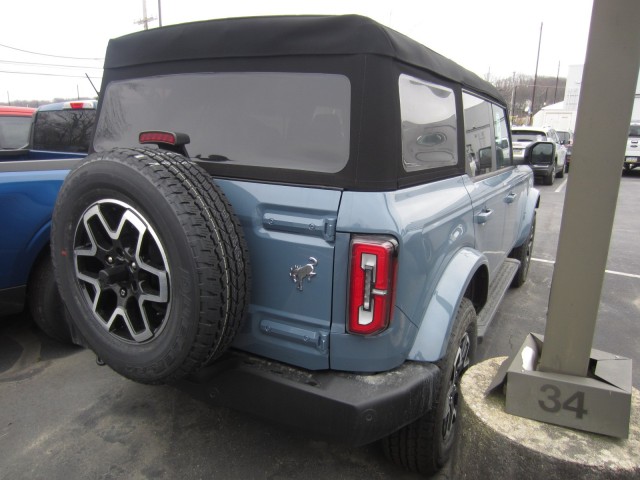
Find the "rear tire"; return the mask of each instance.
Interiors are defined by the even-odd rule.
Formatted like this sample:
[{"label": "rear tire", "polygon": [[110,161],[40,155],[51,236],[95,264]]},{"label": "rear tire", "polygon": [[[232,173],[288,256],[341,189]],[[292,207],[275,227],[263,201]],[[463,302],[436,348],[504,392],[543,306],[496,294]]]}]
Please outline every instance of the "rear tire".
[{"label": "rear tire", "polygon": [[524,284],[527,278],[531,260],[534,240],[535,236],[536,220],[536,213],[534,212],[531,228],[527,239],[524,244],[513,249],[509,255],[509,257],[520,261],[520,265],[517,272],[512,281],[511,286],[513,288],[519,288]]},{"label": "rear tire", "polygon": [[99,358],[116,371],[133,380],[145,383],[157,383],[174,381],[196,371],[221,355],[228,347],[238,330],[248,304],[249,274],[248,255],[240,224],[223,194],[200,167],[178,154],[149,149],[117,149],[112,151],[90,155],[87,160],[70,173],[61,188],[53,215],[52,246],[54,265],[61,294],[71,314],[74,324]]},{"label": "rear tire", "polygon": [[437,364],[441,369],[442,375],[436,395],[436,402],[424,416],[382,440],[383,449],[387,458],[405,469],[425,475],[432,475],[443,467],[449,459],[459,431],[459,391],[460,379],[465,370],[472,364],[477,345],[477,325],[475,308],[469,299],[463,298],[458,310],[445,355]]},{"label": "rear tire", "polygon": [[60,296],[55,280],[51,257],[47,254],[40,259],[32,271],[29,281],[27,294],[29,311],[34,322],[46,335],[62,343],[72,343],[72,337],[69,324],[68,314]]}]

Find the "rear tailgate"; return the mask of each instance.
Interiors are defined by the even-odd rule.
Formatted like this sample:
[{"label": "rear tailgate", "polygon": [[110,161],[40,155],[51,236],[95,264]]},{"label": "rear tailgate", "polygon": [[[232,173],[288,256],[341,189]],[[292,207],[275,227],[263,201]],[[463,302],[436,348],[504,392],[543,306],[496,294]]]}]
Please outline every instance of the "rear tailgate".
[{"label": "rear tailgate", "polygon": [[215,180],[225,193],[242,223],[249,250],[252,274],[251,302],[248,316],[233,346],[249,352],[310,369],[329,369],[329,337],[331,318],[336,219],[342,192],[337,190],[307,188],[227,180]]}]

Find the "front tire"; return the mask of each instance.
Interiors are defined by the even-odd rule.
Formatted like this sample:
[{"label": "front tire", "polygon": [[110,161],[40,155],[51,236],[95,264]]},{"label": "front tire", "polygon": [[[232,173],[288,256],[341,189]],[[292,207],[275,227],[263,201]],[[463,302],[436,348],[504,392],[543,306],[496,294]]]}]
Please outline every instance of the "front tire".
[{"label": "front tire", "polygon": [[547,185],[553,185],[553,184],[555,180],[555,171],[552,167],[552,170],[548,173],[544,179],[544,184]]},{"label": "front tire", "polygon": [[247,252],[240,225],[225,197],[201,168],[180,155],[159,150],[137,149],[117,149],[112,151],[90,155],[87,160],[70,173],[62,186],[53,214],[52,243],[53,260],[60,291],[76,327],[99,358],[116,371],[133,380],[145,383],[158,383],[176,380],[196,371],[222,354],[233,340],[243,318],[248,302],[249,277]]},{"label": "front tire", "polygon": [[472,364],[477,345],[477,324],[475,308],[469,299],[463,298],[457,312],[455,322],[449,340],[445,356],[437,364],[441,369],[442,375],[436,395],[436,404],[422,417],[382,440],[384,453],[390,460],[408,470],[429,476],[441,469],[449,459],[460,427],[459,418],[459,393],[460,379],[465,370]]}]

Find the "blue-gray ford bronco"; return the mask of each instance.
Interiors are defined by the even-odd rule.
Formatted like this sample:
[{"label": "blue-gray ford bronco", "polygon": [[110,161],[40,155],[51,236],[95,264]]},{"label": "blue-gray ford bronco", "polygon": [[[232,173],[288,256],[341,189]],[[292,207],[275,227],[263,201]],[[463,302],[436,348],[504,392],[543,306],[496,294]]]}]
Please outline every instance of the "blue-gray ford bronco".
[{"label": "blue-gray ford bronco", "polygon": [[529,268],[539,198],[530,167],[513,163],[506,103],[493,86],[458,65],[410,39],[367,18],[352,15],[271,17],[215,20],[158,28],[110,40],[106,55],[96,128],[89,156],[66,176],[53,214],[52,249],[57,281],[82,342],[112,369],[137,382],[177,384],[215,402],[356,446],[380,440],[388,457],[408,469],[428,474],[445,464],[459,428],[458,383],[508,286],[522,286]]}]

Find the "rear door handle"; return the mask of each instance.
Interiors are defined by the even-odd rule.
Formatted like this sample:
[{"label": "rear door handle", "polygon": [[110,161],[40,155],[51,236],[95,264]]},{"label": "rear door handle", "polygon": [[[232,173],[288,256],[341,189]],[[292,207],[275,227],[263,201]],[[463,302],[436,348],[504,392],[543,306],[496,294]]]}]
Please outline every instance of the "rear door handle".
[{"label": "rear door handle", "polygon": [[489,218],[493,213],[493,210],[488,209],[486,209],[477,215],[476,216],[476,222],[479,224],[483,224],[487,222]]},{"label": "rear door handle", "polygon": [[512,193],[514,192],[510,193],[505,197],[505,202],[508,204],[510,204],[514,202],[518,195],[517,193]]}]

